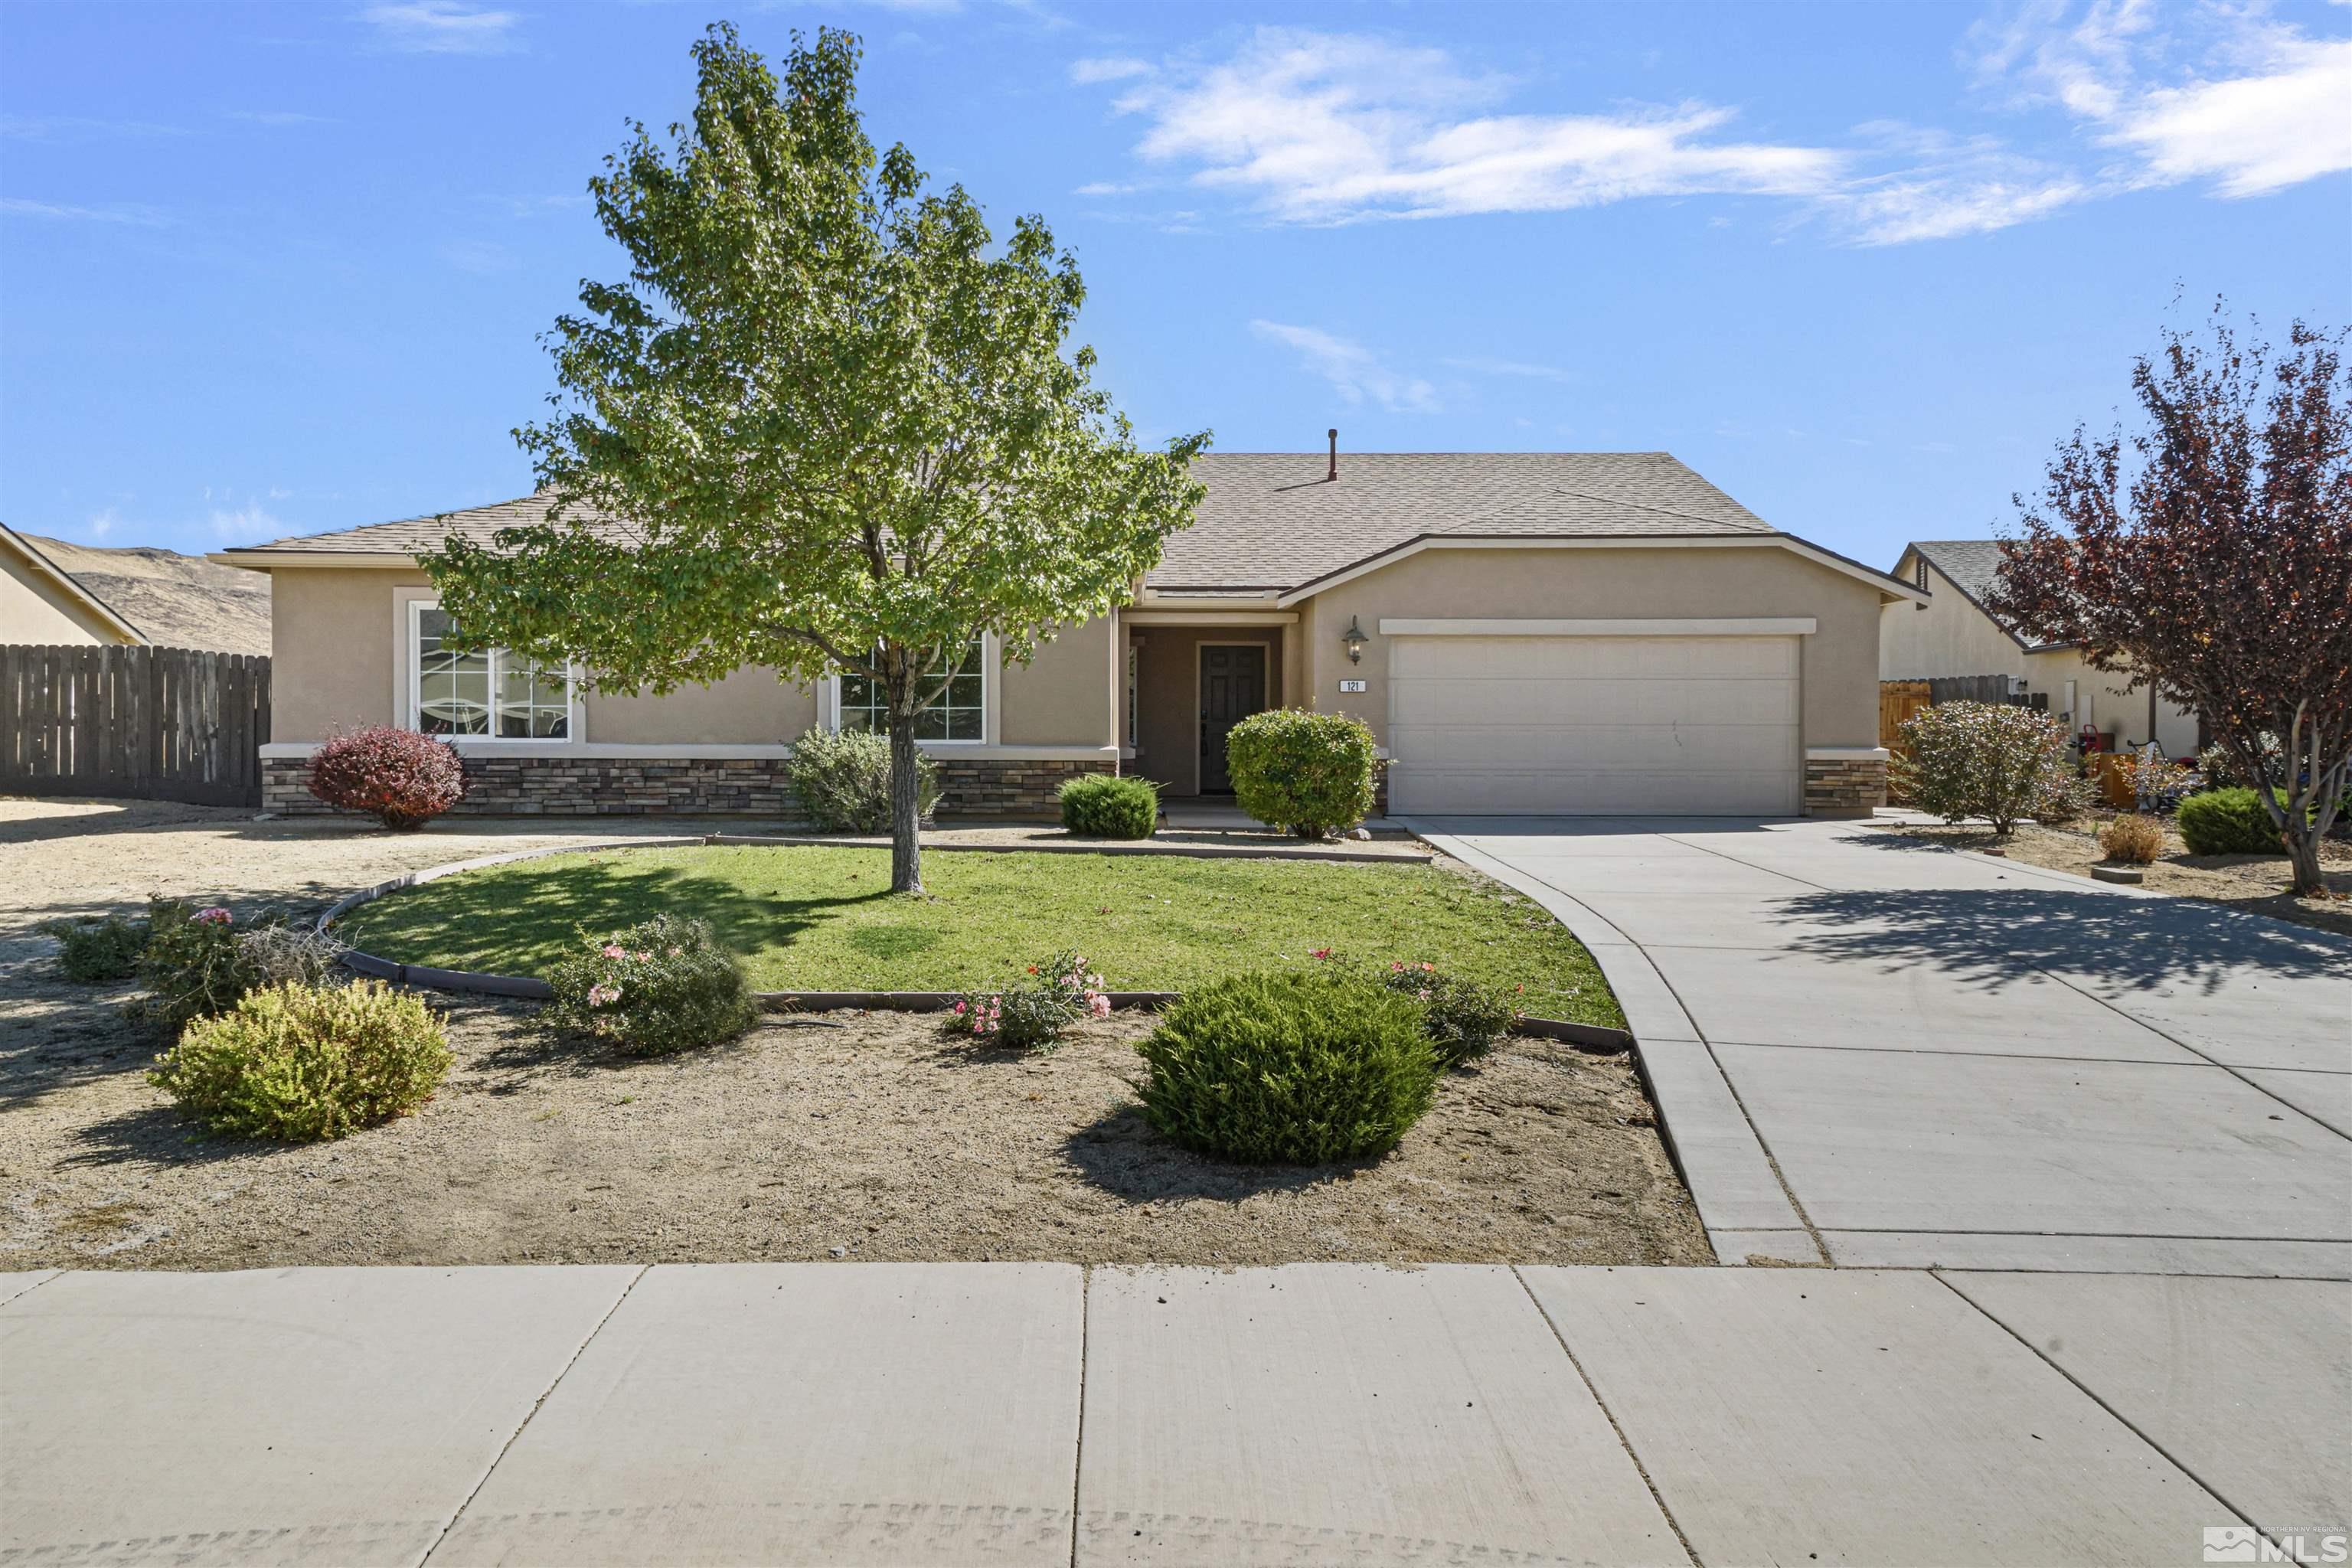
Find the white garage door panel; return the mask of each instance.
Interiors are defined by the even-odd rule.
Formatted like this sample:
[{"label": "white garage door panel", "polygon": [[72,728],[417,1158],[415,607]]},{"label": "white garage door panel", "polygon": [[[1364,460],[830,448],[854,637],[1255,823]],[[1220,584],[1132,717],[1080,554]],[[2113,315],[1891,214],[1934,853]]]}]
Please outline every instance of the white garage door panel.
[{"label": "white garage door panel", "polygon": [[1795,637],[1493,637],[1404,636],[1390,643],[1391,809],[1400,812],[1486,814],[1788,814],[1797,811],[1801,791],[1799,649]]}]

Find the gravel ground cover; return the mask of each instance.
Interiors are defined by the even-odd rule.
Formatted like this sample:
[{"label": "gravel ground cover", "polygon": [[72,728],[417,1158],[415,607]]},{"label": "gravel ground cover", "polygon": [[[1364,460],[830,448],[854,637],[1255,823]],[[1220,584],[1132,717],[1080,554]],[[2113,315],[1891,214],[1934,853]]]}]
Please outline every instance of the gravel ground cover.
[{"label": "gravel ground cover", "polygon": [[1133,1014],[1083,1026],[1062,1050],[1038,1058],[973,1050],[920,1016],[854,1014],[772,1018],[733,1045],[654,1062],[620,1061],[551,1038],[524,1005],[445,998],[457,1064],[422,1112],[334,1143],[295,1148],[221,1141],[198,1134],[142,1076],[162,1042],[121,1016],[129,990],[63,983],[37,921],[57,914],[136,910],[150,891],[248,909],[268,903],[312,908],[396,872],[503,849],[680,830],[675,822],[457,823],[400,837],[339,822],[255,822],[245,813],[140,804],[0,801],[0,1266],[216,1268],[306,1264],[787,1258],[1026,1258],[1239,1265],[1303,1259],[1706,1264],[1712,1259],[1628,1057],[1589,1056],[1544,1040],[1512,1039],[1479,1067],[1448,1075],[1432,1113],[1383,1161],[1309,1172],[1228,1166],[1170,1146],[1132,1110],[1133,1045],[1151,1021]]}]

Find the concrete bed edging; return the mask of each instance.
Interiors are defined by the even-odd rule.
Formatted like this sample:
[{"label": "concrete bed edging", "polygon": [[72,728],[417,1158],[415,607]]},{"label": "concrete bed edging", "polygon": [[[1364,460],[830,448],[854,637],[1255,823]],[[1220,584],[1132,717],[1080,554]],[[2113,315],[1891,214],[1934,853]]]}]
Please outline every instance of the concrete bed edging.
[{"label": "concrete bed edging", "polygon": [[[404,874],[347,895],[320,914],[313,929],[326,934],[335,921],[350,911],[390,894],[473,870],[551,856],[637,847],[673,847],[696,845],[777,846],[839,845],[839,839],[719,835],[653,837],[532,849],[467,859]],[[349,948],[340,957],[346,966],[367,976],[448,992],[539,1000],[552,997],[551,986],[540,978],[407,964]],[[875,992],[754,992],[766,1010],[813,1012],[847,1009],[918,1012],[942,1011],[953,1005],[961,993],[923,991]],[[1560,1020],[1527,1016],[1517,1020],[1510,1033],[1554,1039],[1590,1051],[1612,1055],[1632,1049],[1635,1041],[1627,1031]],[[1214,851],[1204,858],[1254,858],[1429,864],[1434,856],[1334,855],[1285,849],[1265,854],[1244,848],[1202,847]],[[1176,992],[1108,992],[1113,1009],[1164,1007],[1181,997]],[[1023,847],[945,845],[926,847],[951,851],[1008,852]],[[1086,846],[1055,846],[1049,852],[1084,852]],[[1182,853],[1195,847],[1172,847],[1162,853]]]}]

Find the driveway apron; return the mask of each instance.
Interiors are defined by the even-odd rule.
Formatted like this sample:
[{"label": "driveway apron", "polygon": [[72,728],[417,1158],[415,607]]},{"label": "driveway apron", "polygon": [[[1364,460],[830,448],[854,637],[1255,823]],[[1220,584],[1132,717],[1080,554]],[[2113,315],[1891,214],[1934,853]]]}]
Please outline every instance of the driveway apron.
[{"label": "driveway apron", "polygon": [[1902,839],[1858,823],[1755,819],[1414,819],[1423,836],[1547,906],[1589,943],[1625,1005],[1667,1127],[1720,1257],[1787,1258],[1793,1226],[1835,1265],[2352,1277],[2352,939]]}]

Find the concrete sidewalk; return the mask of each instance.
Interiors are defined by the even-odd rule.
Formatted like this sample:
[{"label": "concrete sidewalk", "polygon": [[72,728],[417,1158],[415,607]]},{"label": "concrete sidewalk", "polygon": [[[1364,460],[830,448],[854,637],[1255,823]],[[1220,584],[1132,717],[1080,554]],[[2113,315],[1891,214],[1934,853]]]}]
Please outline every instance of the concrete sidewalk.
[{"label": "concrete sidewalk", "polygon": [[2210,1528],[2303,1536],[2311,1552],[2352,1520],[2352,1289],[2333,1281],[2001,1273],[1308,1265],[1228,1272],[1008,1265],[803,1264],[0,1276],[0,1563],[2199,1563]]},{"label": "concrete sidewalk", "polygon": [[2352,939],[1904,839],[1854,823],[1723,819],[1413,820],[1423,837],[1540,901],[1591,947],[1627,1012],[1670,1139],[1719,1256],[1863,1266],[2103,1270],[2352,1278]]}]

